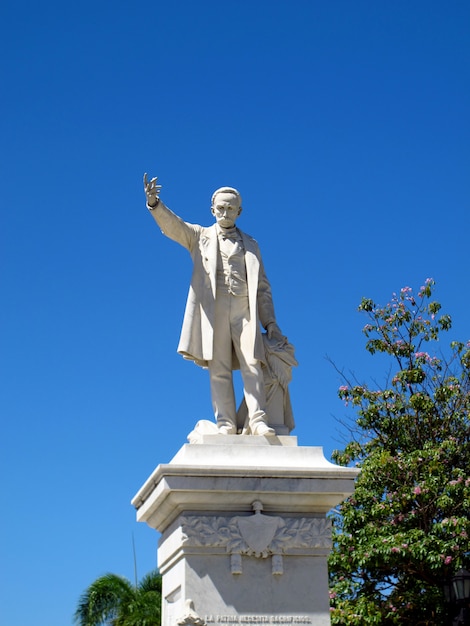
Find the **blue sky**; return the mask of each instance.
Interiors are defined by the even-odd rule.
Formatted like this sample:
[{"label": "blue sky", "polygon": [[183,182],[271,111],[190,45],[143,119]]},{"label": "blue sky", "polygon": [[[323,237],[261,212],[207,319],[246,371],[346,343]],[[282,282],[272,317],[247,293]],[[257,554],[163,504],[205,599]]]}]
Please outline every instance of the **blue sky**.
[{"label": "blue sky", "polygon": [[300,445],[323,445],[327,458],[348,434],[337,420],[348,416],[336,393],[341,381],[326,357],[365,380],[386,378],[386,365],[366,354],[361,329],[365,321],[355,309],[364,295],[382,303],[405,284],[417,289],[428,276],[437,281],[436,297],[453,317],[454,327],[447,339],[468,340],[470,108],[470,5],[464,1],[291,0],[171,2],[6,2],[0,8],[1,86],[1,154],[2,430],[0,455],[2,481],[0,626],[63,626],[70,623],[79,595],[97,576],[110,571],[133,578],[133,535],[140,576],[155,566],[157,533],[137,522],[130,501],[156,465],[170,461],[197,420],[212,418],[207,373],[178,357],[176,349],[191,269],[188,252],[163,237],[144,207],[142,173],[159,176],[166,204],[190,222],[211,224],[210,197],[214,188],[230,184],[242,192],[244,209],[238,225],[258,240],[273,290],[279,324],[296,348],[298,361],[291,392]]}]

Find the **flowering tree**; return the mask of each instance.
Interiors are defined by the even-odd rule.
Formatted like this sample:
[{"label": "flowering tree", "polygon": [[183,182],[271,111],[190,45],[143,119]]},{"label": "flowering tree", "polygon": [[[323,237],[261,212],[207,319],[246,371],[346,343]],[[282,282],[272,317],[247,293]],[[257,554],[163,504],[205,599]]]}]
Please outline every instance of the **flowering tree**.
[{"label": "flowering tree", "polygon": [[334,451],[333,458],[341,465],[355,464],[361,468],[354,494],[333,513],[333,532],[334,548],[330,558],[331,608],[332,624],[376,624],[445,624],[447,619],[443,587],[459,567],[469,567],[470,505],[470,343],[453,342],[445,356],[431,350],[441,333],[451,328],[451,316],[441,314],[441,305],[431,299],[435,281],[428,279],[415,297],[410,287],[405,287],[383,308],[364,298],[358,308],[370,318],[363,330],[367,338],[366,348],[371,354],[382,353],[391,356],[392,366],[384,388],[374,389],[342,375],[345,384],[339,388],[339,397],[358,412],[351,432],[352,440],[343,451]]}]

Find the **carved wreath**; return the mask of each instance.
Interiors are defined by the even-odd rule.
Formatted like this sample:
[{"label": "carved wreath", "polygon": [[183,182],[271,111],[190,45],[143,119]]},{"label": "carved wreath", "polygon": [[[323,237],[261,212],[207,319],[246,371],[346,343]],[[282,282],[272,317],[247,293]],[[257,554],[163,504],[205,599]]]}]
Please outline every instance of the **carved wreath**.
[{"label": "carved wreath", "polygon": [[249,545],[253,541],[247,540],[247,533],[240,526],[239,521],[254,519],[254,517],[238,517],[186,516],[181,519],[182,530],[184,535],[183,543],[187,545],[225,548],[227,553],[236,553],[265,558],[273,554],[281,554],[290,549],[313,548],[331,548],[331,525],[329,520],[322,518],[284,518],[261,515],[268,531],[268,525],[272,530],[274,520],[276,520],[274,531],[268,533],[273,536],[268,538],[269,543],[264,548],[254,547]]}]

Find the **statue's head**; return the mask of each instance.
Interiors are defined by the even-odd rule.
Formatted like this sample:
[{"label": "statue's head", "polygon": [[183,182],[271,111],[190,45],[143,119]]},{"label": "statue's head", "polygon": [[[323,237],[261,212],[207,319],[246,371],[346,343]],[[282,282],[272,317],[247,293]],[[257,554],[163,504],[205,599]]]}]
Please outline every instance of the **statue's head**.
[{"label": "statue's head", "polygon": [[242,210],[240,193],[236,189],[229,187],[221,187],[213,193],[212,198],[211,211],[219,225],[223,228],[230,228],[234,226],[237,218],[240,214]]}]

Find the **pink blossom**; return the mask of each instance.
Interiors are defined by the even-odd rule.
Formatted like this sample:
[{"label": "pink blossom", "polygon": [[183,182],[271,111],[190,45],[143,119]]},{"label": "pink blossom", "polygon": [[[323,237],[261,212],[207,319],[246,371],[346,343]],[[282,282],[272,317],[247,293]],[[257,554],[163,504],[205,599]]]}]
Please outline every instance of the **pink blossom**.
[{"label": "pink blossom", "polygon": [[453,560],[452,556],[445,556],[444,554],[440,554],[440,557],[443,561],[445,565],[449,565],[452,561]]},{"label": "pink blossom", "polygon": [[422,491],[420,486],[416,486],[413,491],[415,495],[420,495]]},{"label": "pink blossom", "polygon": [[415,354],[415,358],[423,358],[428,359],[430,358],[428,353],[426,352],[416,352]]}]

